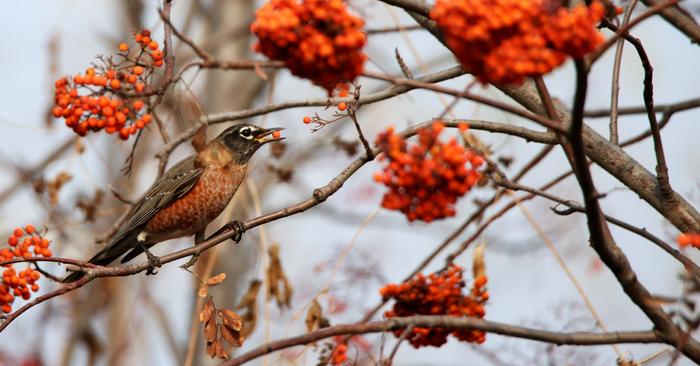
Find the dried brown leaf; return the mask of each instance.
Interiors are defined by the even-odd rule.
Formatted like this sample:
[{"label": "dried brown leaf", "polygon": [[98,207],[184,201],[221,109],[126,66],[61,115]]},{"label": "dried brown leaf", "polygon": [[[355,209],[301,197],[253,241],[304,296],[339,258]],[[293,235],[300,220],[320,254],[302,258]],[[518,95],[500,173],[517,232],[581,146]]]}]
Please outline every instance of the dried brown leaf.
[{"label": "dried brown leaf", "polygon": [[210,320],[205,323],[204,331],[204,335],[205,339],[209,342],[213,342],[216,339],[218,331],[219,326],[217,325],[216,320],[213,316]]},{"label": "dried brown leaf", "polygon": [[281,141],[277,141],[270,144],[270,152],[272,156],[276,159],[280,159],[284,154],[286,150],[287,146],[286,143],[285,143]]},{"label": "dried brown leaf", "polygon": [[246,293],[241,299],[235,309],[239,310],[246,308],[250,308],[251,306],[256,307],[259,290],[263,282],[257,279],[252,280]]},{"label": "dried brown leaf", "polygon": [[241,347],[245,338],[241,333],[232,329],[228,327],[224,326],[225,327],[221,327],[221,333],[224,339],[230,344],[235,347]]},{"label": "dried brown leaf", "polygon": [[198,293],[198,296],[203,298],[207,296],[208,294],[208,287],[206,284],[200,286],[197,295]]},{"label": "dried brown leaf", "polygon": [[215,348],[214,346],[216,356],[222,359],[227,360],[229,359],[229,357],[226,351],[225,352],[223,341],[219,338],[215,344]]},{"label": "dried brown leaf", "polygon": [[269,266],[266,272],[268,278],[269,290],[269,294],[271,298],[275,298],[279,307],[290,307],[292,292],[292,287],[287,278],[282,266],[279,256],[280,249],[278,244],[272,244],[268,250],[269,258]]},{"label": "dried brown leaf", "polygon": [[59,173],[51,180],[46,183],[46,187],[51,205],[56,205],[58,202],[58,195],[63,185],[72,179],[72,175],[69,173],[64,171]]},{"label": "dried brown leaf", "polygon": [[319,303],[315,297],[308,311],[306,317],[306,326],[309,333],[314,331],[320,328],[321,319],[323,318],[322,309]]},{"label": "dried brown leaf", "polygon": [[212,358],[214,358],[216,355],[216,343],[218,342],[206,342],[206,353]]},{"label": "dried brown leaf", "polygon": [[214,306],[212,299],[210,298],[205,304],[203,309],[200,313],[199,318],[200,322],[204,323],[208,322],[211,318],[215,307]]},{"label": "dried brown leaf", "polygon": [[236,331],[240,331],[242,327],[242,323],[241,319],[239,315],[233,311],[228,309],[219,310],[219,315],[222,319],[224,325]]},{"label": "dried brown leaf", "polygon": [[206,281],[206,285],[209,286],[213,286],[217,285],[221,283],[225,280],[226,276],[226,274],[225,273],[221,273],[217,275],[210,278]]},{"label": "dried brown leaf", "polygon": [[476,278],[480,276],[485,275],[485,262],[484,255],[485,247],[482,243],[474,249],[472,262],[473,270],[473,277]]}]

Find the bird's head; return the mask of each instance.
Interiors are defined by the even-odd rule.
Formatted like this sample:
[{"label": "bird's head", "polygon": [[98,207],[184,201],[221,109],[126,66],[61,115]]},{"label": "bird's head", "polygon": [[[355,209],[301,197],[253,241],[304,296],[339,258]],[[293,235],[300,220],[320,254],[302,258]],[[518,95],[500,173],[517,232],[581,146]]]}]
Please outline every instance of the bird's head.
[{"label": "bird's head", "polygon": [[258,148],[267,143],[284,139],[284,137],[275,136],[275,132],[284,128],[265,128],[249,124],[239,124],[230,127],[223,131],[216,139],[221,141],[233,155],[235,159],[242,163],[247,162],[257,150]]}]

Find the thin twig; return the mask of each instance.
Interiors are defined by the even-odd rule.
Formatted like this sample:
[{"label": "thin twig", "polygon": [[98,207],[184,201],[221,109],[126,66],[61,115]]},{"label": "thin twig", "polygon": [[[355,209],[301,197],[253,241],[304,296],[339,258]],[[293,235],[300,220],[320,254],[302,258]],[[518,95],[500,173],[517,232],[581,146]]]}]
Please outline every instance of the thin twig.
[{"label": "thin twig", "polygon": [[[613,68],[611,92],[610,125],[609,123],[610,137],[610,142],[617,145],[619,143],[618,124],[618,102],[620,86],[619,85],[621,63],[624,44],[624,39],[618,39],[616,47]],[[634,9],[637,3],[637,0],[631,0],[626,9],[626,12],[623,18],[622,27],[628,24]]]}]

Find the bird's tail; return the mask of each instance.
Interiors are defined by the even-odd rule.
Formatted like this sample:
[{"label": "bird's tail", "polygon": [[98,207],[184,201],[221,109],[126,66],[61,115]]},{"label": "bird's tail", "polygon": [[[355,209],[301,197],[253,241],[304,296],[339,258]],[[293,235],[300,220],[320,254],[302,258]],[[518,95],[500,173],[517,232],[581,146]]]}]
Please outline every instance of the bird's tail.
[{"label": "bird's tail", "polygon": [[[116,260],[125,253],[131,249],[134,244],[135,246],[136,239],[133,235],[124,238],[117,242],[108,244],[107,246],[88,260],[89,263],[101,266],[105,266],[110,264]],[[75,271],[62,280],[63,283],[69,283],[77,281],[85,276],[85,272]]]}]

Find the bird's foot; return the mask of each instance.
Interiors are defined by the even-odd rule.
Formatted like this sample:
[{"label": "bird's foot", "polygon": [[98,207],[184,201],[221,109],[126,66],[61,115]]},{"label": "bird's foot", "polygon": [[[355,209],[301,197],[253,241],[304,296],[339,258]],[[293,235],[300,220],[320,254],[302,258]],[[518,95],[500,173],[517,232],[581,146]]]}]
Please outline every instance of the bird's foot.
[{"label": "bird's foot", "polygon": [[245,227],[244,222],[237,220],[226,223],[222,228],[221,228],[214,233],[205,239],[207,241],[220,234],[224,232],[233,230],[234,234],[230,239],[237,243],[241,241],[242,235],[245,231]]},{"label": "bird's foot", "polygon": [[161,261],[159,257],[152,254],[144,245],[143,247],[144,253],[146,254],[149,265],[149,267],[146,272],[146,275],[154,275],[158,273],[156,269],[157,268],[162,266]]},{"label": "bird's foot", "polygon": [[181,269],[187,270],[197,262],[199,255],[200,254],[194,254],[186,263],[180,266]]},{"label": "bird's foot", "polygon": [[229,230],[233,230],[236,232],[235,233],[231,238],[234,242],[239,243],[242,238],[242,236],[245,230],[245,226],[243,222],[238,220],[234,220],[236,221],[228,222],[227,226]]}]

